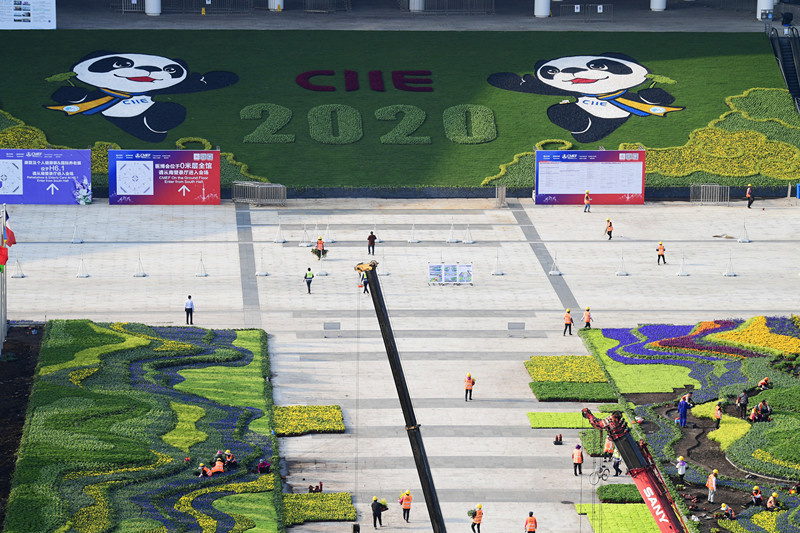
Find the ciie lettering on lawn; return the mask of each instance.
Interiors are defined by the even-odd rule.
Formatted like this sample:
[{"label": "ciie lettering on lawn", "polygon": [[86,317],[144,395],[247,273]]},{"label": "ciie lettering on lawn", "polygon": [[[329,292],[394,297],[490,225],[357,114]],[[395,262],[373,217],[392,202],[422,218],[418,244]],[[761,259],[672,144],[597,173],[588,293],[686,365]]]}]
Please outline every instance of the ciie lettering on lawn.
[{"label": "ciie lettering on lawn", "polygon": [[[432,92],[434,87],[426,86],[433,83],[430,70],[396,70],[391,72],[392,83],[396,89],[411,92]],[[299,74],[296,78],[296,84],[308,90],[330,92],[337,90],[335,85],[323,85],[311,82],[312,78],[321,77],[332,77],[331,82],[337,79],[335,70],[312,70]],[[383,92],[385,88],[383,71],[378,70],[368,72],[367,76],[369,87],[372,91]],[[360,88],[358,71],[344,70],[343,74],[344,88],[346,92],[354,91]]]},{"label": "ciie lettering on lawn", "polygon": [[663,510],[659,501],[655,496],[655,494],[652,488],[648,486],[644,490],[644,495],[650,503],[652,514],[657,518],[659,522],[669,522],[669,520],[667,519],[665,511]]}]

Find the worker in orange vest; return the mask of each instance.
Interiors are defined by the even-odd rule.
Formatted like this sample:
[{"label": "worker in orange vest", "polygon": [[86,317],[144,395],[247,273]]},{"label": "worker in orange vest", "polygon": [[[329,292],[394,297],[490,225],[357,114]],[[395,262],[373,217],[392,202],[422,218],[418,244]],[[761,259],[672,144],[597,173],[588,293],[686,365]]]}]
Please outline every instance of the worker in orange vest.
[{"label": "worker in orange vest", "polygon": [[529,512],[529,515],[525,523],[525,533],[531,532],[535,532],[537,527],[537,523],[536,519],[533,515],[533,512]]},{"label": "worker in orange vest", "polygon": [[212,474],[211,469],[207,468],[204,463],[199,463],[198,471],[196,475],[200,477],[210,477]]},{"label": "worker in orange vest", "polygon": [[723,514],[723,518],[727,519],[732,520],[735,518],[735,513],[731,507],[724,503],[723,502],[720,509],[722,510]]},{"label": "worker in orange vest", "polygon": [[778,499],[778,492],[773,492],[767,502],[766,506],[767,510],[773,511],[781,507],[781,505]]},{"label": "worker in orange vest", "polygon": [[224,461],[226,466],[230,468],[233,467],[237,467],[238,463],[235,457],[231,452],[229,449],[225,451]]},{"label": "worker in orange vest", "polygon": [[465,379],[465,401],[472,400],[472,392],[475,381],[472,377],[470,373],[467,373]]},{"label": "worker in orange vest", "polygon": [[746,196],[748,203],[747,208],[751,208],[751,206],[754,200],[753,192],[752,188],[752,184],[748,184],[746,192]]},{"label": "worker in orange vest", "polygon": [[565,313],[564,318],[564,329],[563,336],[564,334],[564,337],[569,329],[569,334],[572,335],[571,328],[573,321],[570,313],[570,309],[568,308]]},{"label": "worker in orange vest", "polygon": [[585,324],[585,325],[584,329],[591,329],[591,323],[593,320],[590,311],[590,307],[586,307],[585,311],[583,315],[583,320]]},{"label": "worker in orange vest", "polygon": [[660,266],[662,259],[665,265],[666,264],[665,255],[665,247],[663,246],[663,242],[659,242],[656,250],[658,255],[658,263]]},{"label": "worker in orange vest", "polygon": [[576,447],[572,453],[574,476],[582,475],[582,471],[583,455],[581,445],[576,445]]},{"label": "worker in orange vest", "polygon": [[589,189],[585,191],[584,200],[584,212],[590,212],[591,206],[591,200],[592,200],[589,193]]},{"label": "worker in orange vest", "polygon": [[606,220],[607,224],[606,229],[606,233],[608,236],[608,240],[611,240],[612,238],[613,227],[612,223],[608,217]]},{"label": "worker in orange vest", "polygon": [[322,237],[320,236],[317,241],[314,252],[317,256],[320,261],[324,254],[325,256],[324,243]]},{"label": "worker in orange vest", "polygon": [[762,390],[767,390],[765,389],[771,388],[772,385],[768,377],[764,377],[758,384],[758,387]]},{"label": "worker in orange vest", "polygon": [[220,458],[216,460],[215,464],[211,469],[211,474],[221,473],[225,472],[224,464],[223,460]]},{"label": "worker in orange vest", "polygon": [[408,524],[409,518],[412,500],[412,497],[410,493],[410,490],[406,490],[405,493],[401,494],[399,501],[401,505],[403,514],[403,518]]},{"label": "worker in orange vest", "polygon": [[716,406],[714,408],[713,416],[715,420],[715,428],[719,430],[721,419],[721,402],[718,402]]},{"label": "worker in orange vest", "polygon": [[714,499],[717,487],[717,482],[718,470],[714,469],[707,479],[706,487],[708,488],[708,503],[714,503]]},{"label": "worker in orange vest", "polygon": [[746,508],[750,506],[760,506],[764,505],[763,496],[759,486],[755,486],[752,488],[751,499],[744,507]]},{"label": "worker in orange vest", "polygon": [[475,513],[473,517],[473,521],[471,525],[472,532],[476,532],[476,525],[477,527],[477,533],[480,533],[480,528],[483,516],[482,505],[477,503]]},{"label": "worker in orange vest", "polygon": [[611,457],[614,451],[614,446],[612,438],[608,435],[604,444],[603,455],[603,462],[607,462],[611,460]]}]

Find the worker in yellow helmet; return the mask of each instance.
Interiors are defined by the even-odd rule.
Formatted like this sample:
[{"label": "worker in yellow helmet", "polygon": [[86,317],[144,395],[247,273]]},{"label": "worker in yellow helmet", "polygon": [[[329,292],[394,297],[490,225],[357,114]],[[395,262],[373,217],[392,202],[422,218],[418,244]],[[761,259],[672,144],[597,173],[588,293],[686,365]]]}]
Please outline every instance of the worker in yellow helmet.
[{"label": "worker in yellow helmet", "polygon": [[584,200],[584,212],[590,212],[591,206],[591,202],[592,200],[589,193],[589,189],[585,191]]},{"label": "worker in yellow helmet", "polygon": [[746,196],[747,200],[748,203],[747,208],[751,208],[751,206],[754,200],[754,196],[752,186],[752,184],[748,184],[746,192]]},{"label": "worker in yellow helmet", "polygon": [[563,335],[565,336],[568,330],[570,335],[572,335],[572,331],[571,330],[573,322],[573,320],[570,313],[570,309],[568,308],[565,313],[564,318],[564,328]]},{"label": "worker in yellow helmet", "polygon": [[583,320],[585,324],[585,325],[584,329],[591,329],[591,323],[593,319],[590,312],[590,307],[586,307],[585,311],[583,315]]},{"label": "worker in yellow helmet", "polygon": [[658,256],[657,264],[659,264],[660,266],[662,259],[665,265],[666,265],[665,252],[665,246],[664,248],[663,242],[659,242],[657,247],[656,249]]},{"label": "worker in yellow helmet", "polygon": [[766,506],[767,510],[772,511],[779,509],[782,506],[778,499],[778,492],[773,492],[767,502]]},{"label": "worker in yellow helmet", "polygon": [[606,229],[605,231],[608,236],[608,240],[611,240],[612,238],[613,226],[612,221],[608,217],[606,220]]},{"label": "worker in yellow helmet", "polygon": [[464,381],[465,387],[465,401],[472,401],[472,393],[475,382],[475,380],[470,373],[467,373]]},{"label": "worker in yellow helmet", "polygon": [[708,477],[706,485],[708,489],[708,497],[707,499],[708,503],[714,503],[714,499],[717,488],[717,484],[718,470],[714,469]]},{"label": "worker in yellow helmet", "polygon": [[[473,517],[473,521],[471,525],[472,532],[475,533],[475,532],[480,533],[480,529],[483,515],[482,505],[477,503],[475,513]],[[477,530],[475,529],[477,525]]]},{"label": "worker in yellow helmet", "polygon": [[406,490],[400,497],[399,502],[401,505],[403,514],[403,518],[408,524],[409,520],[410,512],[412,500],[410,490]]},{"label": "worker in yellow helmet", "polygon": [[724,518],[729,519],[731,520],[735,518],[735,513],[731,507],[724,503],[723,503],[720,508],[723,512]]}]

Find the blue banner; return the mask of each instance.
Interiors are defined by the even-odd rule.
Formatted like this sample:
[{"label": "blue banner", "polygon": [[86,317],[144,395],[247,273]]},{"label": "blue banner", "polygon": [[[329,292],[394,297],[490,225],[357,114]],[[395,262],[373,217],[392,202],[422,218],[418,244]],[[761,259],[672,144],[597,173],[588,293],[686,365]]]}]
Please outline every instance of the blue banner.
[{"label": "blue banner", "polygon": [[92,200],[91,177],[91,150],[41,150],[7,149],[0,151],[0,202],[11,204],[76,204],[83,205],[90,204]]}]

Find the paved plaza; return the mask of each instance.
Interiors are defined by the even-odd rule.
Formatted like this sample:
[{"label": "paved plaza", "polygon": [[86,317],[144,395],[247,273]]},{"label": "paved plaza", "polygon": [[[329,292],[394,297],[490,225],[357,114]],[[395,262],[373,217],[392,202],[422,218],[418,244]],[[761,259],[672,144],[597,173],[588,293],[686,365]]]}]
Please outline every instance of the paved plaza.
[{"label": "paved plaza", "polygon": [[[641,206],[596,206],[586,215],[580,206],[535,206],[530,199],[510,199],[508,207],[496,208],[493,200],[294,200],[280,208],[251,207],[227,201],[218,207],[118,207],[101,200],[91,206],[9,206],[11,221],[19,242],[9,251],[8,308],[10,320],[73,318],[180,326],[187,293],[196,301],[195,326],[227,328],[257,327],[268,331],[276,404],[340,404],[344,413],[346,434],[296,437],[280,440],[289,485],[299,492],[322,480],[326,491],[351,491],[364,529],[372,526],[369,505],[374,494],[390,501],[385,530],[431,531],[371,299],[358,288],[354,265],[367,260],[366,238],[371,230],[383,240],[375,246],[380,278],[448,530],[467,531],[467,510],[483,503],[485,532],[518,531],[528,511],[535,511],[542,532],[592,531],[587,521],[575,514],[574,503],[593,501],[588,476],[573,477],[570,456],[578,430],[530,430],[526,411],[577,411],[583,403],[538,403],[531,393],[523,362],[529,355],[588,354],[577,335],[562,337],[562,315],[567,306],[578,319],[582,308],[591,306],[598,327],[627,327],[656,322],[690,324],[702,320],[797,313],[800,288],[800,206],[792,199],[758,200],[750,211],[741,200],[726,206],[699,206],[684,202],[647,203]],[[428,286],[428,262],[473,263],[474,286]],[[328,260],[320,262],[303,246],[305,237],[330,236]],[[415,495],[410,524],[401,523],[397,495],[407,488]],[[296,531],[350,531],[350,525],[332,523],[297,526]],[[469,371],[477,378],[474,402],[463,402],[463,377]],[[308,296],[302,276],[309,266],[317,275]],[[663,240],[668,264],[657,266],[655,247]],[[463,239],[467,226],[475,244],[445,243],[450,238]],[[603,235],[606,217],[615,223],[613,241]],[[525,322],[524,336],[508,329],[508,322]],[[563,432],[565,447],[552,446],[553,434]],[[341,330],[323,330],[325,322],[338,322]],[[548,276],[554,261],[564,276]],[[81,261],[90,278],[76,278]],[[274,243],[279,228],[287,243]],[[146,277],[134,277],[140,261]],[[628,277],[615,276],[624,264]],[[738,276],[722,276],[729,266]],[[689,276],[676,276],[682,264]],[[752,243],[738,243],[746,233]]]}]

